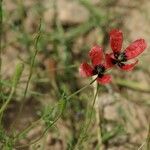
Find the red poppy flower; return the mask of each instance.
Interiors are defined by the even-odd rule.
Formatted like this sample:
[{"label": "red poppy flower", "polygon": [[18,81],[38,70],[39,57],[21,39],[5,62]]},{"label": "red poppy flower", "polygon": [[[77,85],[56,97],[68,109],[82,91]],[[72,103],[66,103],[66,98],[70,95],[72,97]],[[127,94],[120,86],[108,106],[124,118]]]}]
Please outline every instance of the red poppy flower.
[{"label": "red poppy flower", "polygon": [[111,80],[111,76],[107,74],[105,74],[107,69],[105,64],[104,63],[103,51],[101,47],[97,46],[94,46],[89,53],[89,58],[91,59],[92,65],[91,67],[88,63],[85,62],[80,65],[79,72],[82,77],[88,77],[92,76],[97,75],[97,82],[102,84],[106,84],[110,82]]},{"label": "red poppy flower", "polygon": [[123,52],[121,51],[123,39],[123,36],[122,31],[115,29],[110,32],[110,42],[113,53],[107,54],[105,55],[106,59],[107,68],[109,68],[115,65],[119,66],[122,70],[131,71],[135,66],[138,62],[138,60],[135,60],[135,62],[130,64],[126,64],[127,61],[138,56],[139,55],[144,51],[147,45],[144,39],[139,39],[130,44]]}]

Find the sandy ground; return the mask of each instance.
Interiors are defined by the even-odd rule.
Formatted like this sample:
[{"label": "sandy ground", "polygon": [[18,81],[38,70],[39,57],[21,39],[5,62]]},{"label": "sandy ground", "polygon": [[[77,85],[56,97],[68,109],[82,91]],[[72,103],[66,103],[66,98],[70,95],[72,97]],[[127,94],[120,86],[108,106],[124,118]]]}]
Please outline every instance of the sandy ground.
[{"label": "sandy ground", "polygon": [[[74,0],[57,0],[56,5],[53,5],[54,0],[43,0],[43,2],[32,0],[23,1],[23,6],[27,13],[22,12],[18,6],[22,2],[18,1],[5,0],[4,3],[5,16],[4,21],[4,31],[5,35],[3,40],[4,44],[2,61],[3,60],[2,72],[4,73],[3,79],[9,79],[12,75],[14,71],[14,66],[21,60],[28,60],[33,48],[33,43],[27,40],[33,39],[39,22],[39,14],[43,15],[44,30],[51,33],[55,27],[53,22],[56,14],[60,22],[65,28],[74,27],[85,23],[90,18],[90,12],[85,7]],[[149,107],[150,93],[131,89],[113,83],[113,84],[106,87],[108,92],[103,92],[98,96],[99,102],[97,105],[102,105],[103,109],[104,119],[111,121],[106,124],[106,129],[109,131],[116,126],[112,122],[123,124],[127,132],[124,134],[110,140],[107,144],[108,147],[105,149],[112,150],[133,150],[138,148],[143,142],[147,135],[149,115],[150,111]],[[139,66],[135,70],[134,72],[125,73],[114,71],[113,74],[120,78],[122,77],[130,82],[130,80],[138,82],[142,87],[150,89],[150,77],[149,79],[150,71],[149,63],[150,57],[150,47],[149,49],[150,41],[150,31],[149,27],[150,23],[150,0],[133,0],[132,2],[129,0],[119,0],[115,5],[104,8],[113,13],[122,16],[117,18],[116,22],[122,22],[120,27],[124,33],[124,39],[123,48],[138,38],[144,38],[148,44],[148,48],[140,58]],[[33,80],[29,87],[29,91],[27,95],[23,113],[15,126],[18,131],[22,129],[38,117],[38,110],[43,106],[47,105],[47,103],[54,103],[56,98],[54,92],[48,92],[55,88],[56,83],[51,80],[55,80],[55,71],[49,78],[47,62],[51,56],[47,57],[47,53],[53,54],[53,45],[47,39],[44,44],[45,52],[41,51],[38,55],[36,64],[38,67],[35,74],[33,76]],[[57,124],[58,132],[54,129],[50,130],[48,134],[38,142],[36,149],[53,150],[62,150],[67,148],[67,141],[70,135],[74,133],[72,125],[70,120],[60,119]],[[10,132],[9,127],[17,113],[20,106],[24,86],[25,86],[29,70],[29,66],[26,64],[22,79],[13,102],[10,105],[5,116],[4,121],[6,129]],[[84,36],[79,37],[75,39],[72,51],[76,57],[80,56],[87,57],[82,55],[79,50],[86,42],[89,47],[98,41],[102,41],[104,35],[100,35],[101,31],[96,28]],[[34,96],[29,92],[37,90],[39,89],[34,84],[34,79],[37,79],[36,74],[37,72],[40,78],[44,76],[47,79],[51,78],[50,83],[39,87],[44,89],[44,94],[42,98]],[[20,144],[25,144],[27,143],[42,133],[43,127],[43,121],[40,125],[32,129],[28,134],[26,138],[20,141]],[[86,149],[92,150],[94,146],[95,138],[93,137],[84,145]],[[95,7],[99,7],[103,4],[98,0],[93,0],[92,2]],[[14,28],[13,25],[21,22],[23,24],[21,29]],[[78,76],[77,83],[85,84],[85,82]],[[42,71],[42,67],[46,68],[46,75],[38,72]],[[96,126],[95,124],[92,133],[94,136],[96,131]],[[108,43],[104,45],[108,49],[110,49]],[[50,67],[56,67],[52,63],[50,62]],[[25,40],[22,38],[26,36],[30,36]],[[30,146],[24,149],[34,149]],[[79,128],[77,124],[75,124],[75,128]],[[26,34],[22,32],[20,31],[26,31]],[[57,7],[57,11],[53,8]],[[112,22],[110,26],[111,28],[113,23]],[[46,87],[50,87],[47,90]],[[6,87],[6,93],[8,90]],[[39,146],[40,144],[45,146]],[[106,31],[110,29],[107,28]]]}]

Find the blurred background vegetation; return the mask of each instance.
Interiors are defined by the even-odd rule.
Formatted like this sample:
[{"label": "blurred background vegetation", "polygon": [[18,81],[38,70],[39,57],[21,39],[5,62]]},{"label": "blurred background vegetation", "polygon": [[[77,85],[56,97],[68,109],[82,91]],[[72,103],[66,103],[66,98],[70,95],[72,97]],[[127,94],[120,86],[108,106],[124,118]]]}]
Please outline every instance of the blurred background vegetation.
[{"label": "blurred background vegetation", "polygon": [[[70,94],[81,88],[90,82],[90,79],[84,79],[79,76],[78,72],[78,68],[81,62],[88,59],[88,52],[94,44],[99,44],[106,50],[110,50],[109,39],[108,33],[113,28],[118,28],[122,30],[124,34],[123,49],[133,41],[139,38],[144,38],[149,45],[150,41],[150,31],[149,27],[150,23],[150,0],[52,0],[3,0],[2,5],[2,22],[1,26],[2,32],[1,41],[2,65],[1,69],[0,96],[1,107],[8,98],[11,90],[14,85],[11,81],[15,73],[15,66],[18,64],[24,64],[24,69],[22,73],[21,78],[15,90],[8,106],[1,119],[0,141],[5,141],[0,144],[1,149],[11,149],[14,145],[13,136],[32,124],[32,128],[24,134],[22,134],[15,143],[15,145],[27,145],[16,149],[64,150],[75,149],[78,144],[78,149],[93,150],[97,149],[97,126],[95,123],[96,118],[92,115],[92,120],[89,129],[80,142],[79,141],[80,133],[82,133],[85,123],[89,118],[88,112],[92,109],[90,105],[93,98],[93,89],[91,86],[74,97],[66,104],[61,101]],[[102,105],[102,138],[106,150],[131,150],[138,149],[147,137],[150,111],[150,69],[149,64],[150,56],[149,47],[140,58],[140,62],[134,71],[130,72],[124,72],[116,70],[112,71],[113,81],[110,85],[104,86],[100,86],[100,91],[98,95],[99,102],[97,105]],[[64,105],[66,105],[62,116],[38,141],[31,145],[29,143],[41,136],[45,129],[56,116]],[[37,124],[32,123],[38,119]]]}]

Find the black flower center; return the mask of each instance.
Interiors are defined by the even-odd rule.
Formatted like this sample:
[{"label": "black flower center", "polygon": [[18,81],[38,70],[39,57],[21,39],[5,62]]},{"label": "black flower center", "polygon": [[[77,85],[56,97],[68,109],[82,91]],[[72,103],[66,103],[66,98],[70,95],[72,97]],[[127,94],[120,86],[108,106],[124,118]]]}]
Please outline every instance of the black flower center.
[{"label": "black flower center", "polygon": [[103,65],[98,65],[94,67],[93,73],[94,75],[98,74],[98,77],[102,77],[106,69],[105,68]]},{"label": "black flower center", "polygon": [[114,52],[114,55],[115,59],[119,59],[118,58],[120,54],[120,52]]},{"label": "black flower center", "polygon": [[115,52],[114,55],[114,59],[112,59],[112,63],[115,64],[116,64],[120,67],[122,67],[124,64],[125,61],[126,63],[127,59],[127,58],[124,52],[120,53],[121,52]]},{"label": "black flower center", "polygon": [[121,53],[120,53],[119,57],[118,57],[121,62],[126,62],[127,60],[127,58],[124,52],[123,52]]}]

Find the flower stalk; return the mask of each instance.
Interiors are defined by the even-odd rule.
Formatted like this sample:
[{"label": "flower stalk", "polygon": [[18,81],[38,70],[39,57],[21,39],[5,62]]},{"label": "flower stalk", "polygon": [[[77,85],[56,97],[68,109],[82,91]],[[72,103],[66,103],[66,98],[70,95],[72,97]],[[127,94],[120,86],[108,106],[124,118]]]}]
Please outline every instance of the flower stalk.
[{"label": "flower stalk", "polygon": [[[103,115],[102,114],[102,110],[101,105],[99,101],[99,96],[97,96],[95,100],[94,106],[96,115],[96,119],[97,131],[97,137],[99,150],[104,150],[104,147],[102,137],[102,119]],[[93,83],[94,90],[94,94],[96,94],[98,89],[98,84],[96,81],[94,85]]]}]

